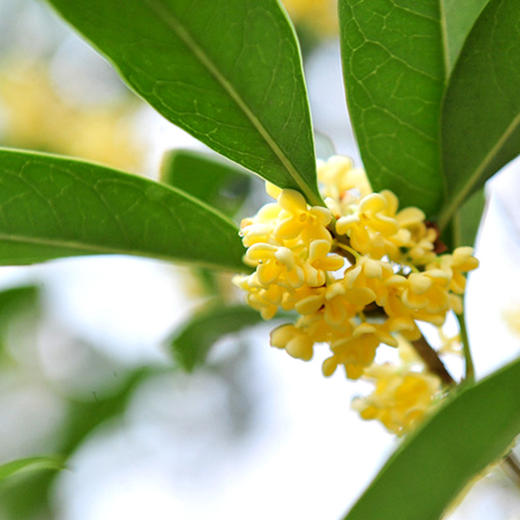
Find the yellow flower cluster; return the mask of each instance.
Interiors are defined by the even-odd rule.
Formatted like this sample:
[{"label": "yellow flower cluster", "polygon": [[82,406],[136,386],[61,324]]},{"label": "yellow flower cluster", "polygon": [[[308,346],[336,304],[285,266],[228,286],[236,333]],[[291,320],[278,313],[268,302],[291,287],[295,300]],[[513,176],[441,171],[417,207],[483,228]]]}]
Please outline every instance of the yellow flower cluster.
[{"label": "yellow flower cluster", "polygon": [[267,185],[267,193],[277,201],[266,205],[254,217],[245,219],[241,222],[241,235],[247,250],[245,262],[256,269],[251,275],[235,277],[234,282],[246,292],[249,305],[261,312],[264,319],[271,319],[278,310],[295,311],[300,315],[296,323],[281,326],[271,333],[271,345],[285,350],[294,357],[307,360],[312,357],[315,343],[327,343],[332,353],[323,364],[323,374],[330,375],[342,364],[349,378],[358,379],[373,361],[377,347],[382,343],[397,347],[396,333],[412,340],[421,336],[416,320],[442,325],[449,310],[462,311],[461,296],[465,288],[465,273],[477,267],[478,261],[473,257],[471,248],[458,248],[451,254],[436,255],[437,231],[426,224],[424,214],[418,208],[406,208],[399,211],[397,197],[389,191],[373,194],[363,172],[353,168],[350,159],[334,157],[319,167],[318,176],[327,207],[310,207],[298,192]]},{"label": "yellow flower cluster", "polygon": [[[439,377],[415,370],[411,363],[403,362],[399,365],[393,365],[389,363],[378,365],[374,364],[365,371],[363,378],[373,383],[375,387],[372,393],[366,397],[353,399],[352,407],[358,411],[364,420],[378,420],[391,432],[399,436],[409,432],[420,423],[435,402],[441,398],[441,383]],[[399,349],[411,350],[413,348],[404,342],[400,342]]]},{"label": "yellow flower cluster", "polygon": [[283,0],[283,3],[294,23],[304,25],[315,32],[325,35],[332,35],[336,34],[338,30],[337,11],[337,0]]}]

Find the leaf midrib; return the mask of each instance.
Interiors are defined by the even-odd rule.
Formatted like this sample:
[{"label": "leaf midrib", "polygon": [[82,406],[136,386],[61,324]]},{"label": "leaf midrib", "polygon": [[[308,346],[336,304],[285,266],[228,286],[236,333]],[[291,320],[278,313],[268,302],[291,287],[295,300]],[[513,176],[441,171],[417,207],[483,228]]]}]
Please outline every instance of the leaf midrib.
[{"label": "leaf midrib", "polygon": [[253,112],[245,101],[233,87],[229,80],[225,77],[189,32],[173,14],[169,10],[164,8],[161,0],[144,0],[159,16],[164,23],[175,32],[175,33],[193,53],[202,65],[208,70],[246,116],[264,140],[272,150],[291,177],[299,187],[310,203],[316,205],[324,205],[320,198],[314,194],[296,168],[277,144],[259,119]]},{"label": "leaf midrib", "polygon": [[[67,249],[99,255],[124,255],[145,257],[170,262],[174,261],[178,263],[183,261],[192,265],[223,269],[223,265],[200,261],[195,262],[172,255],[157,254],[135,249],[112,247],[103,246],[98,244],[93,244],[86,242],[80,242],[72,240],[66,240],[52,239],[40,237],[33,237],[24,235],[0,233],[0,241],[53,247]],[[230,270],[239,269],[239,266],[234,267],[228,266]],[[244,266],[243,271],[248,269]]]},{"label": "leaf midrib", "polygon": [[445,84],[446,86],[449,75],[449,72],[451,68],[449,46],[447,26],[446,12],[444,0],[439,0],[439,7],[440,25],[442,45],[443,55],[443,61],[445,72],[444,76],[445,78]]}]

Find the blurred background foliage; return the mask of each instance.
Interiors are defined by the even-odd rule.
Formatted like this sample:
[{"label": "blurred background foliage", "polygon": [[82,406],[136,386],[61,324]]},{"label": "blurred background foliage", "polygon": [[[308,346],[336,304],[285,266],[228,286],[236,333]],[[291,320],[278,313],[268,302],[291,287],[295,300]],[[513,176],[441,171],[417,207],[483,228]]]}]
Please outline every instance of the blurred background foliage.
[{"label": "blurred background foliage", "polygon": [[[267,327],[243,328],[258,321],[252,312],[239,307],[238,319],[229,319],[228,305],[236,312],[237,299],[228,275],[171,266],[147,260],[103,257],[64,260],[41,266],[0,268],[0,462],[41,454],[59,454],[66,458],[68,471],[27,472],[0,482],[0,520],[140,518],[203,518],[210,510],[215,517],[337,518],[367,484],[396,443],[379,425],[363,423],[348,409],[352,396],[364,389],[350,390],[341,376],[324,382],[315,366],[304,368],[268,349]],[[43,4],[35,0],[0,0],[0,145],[81,157],[181,186],[191,179],[177,177],[171,172],[190,169],[190,149],[201,146],[148,109],[121,82],[115,72]],[[336,151],[352,156],[359,162],[343,98],[334,0],[285,0],[302,42],[315,126],[322,132],[317,137],[318,156],[325,158]],[[221,203],[221,209],[238,222],[265,201],[262,184],[207,153],[207,180],[219,180],[212,185],[201,183],[200,192]],[[452,518],[519,518],[519,493],[498,469],[477,485],[478,498],[464,501]],[[497,215],[485,237],[495,252],[511,249],[501,280],[489,275],[494,260],[481,257],[482,265],[473,295],[486,290],[490,298],[508,286],[510,307],[518,305],[510,278],[515,266],[516,230],[502,235],[493,232]],[[483,351],[496,338],[483,332],[475,342],[478,368],[486,373],[517,353],[519,345],[505,333],[500,355],[495,347],[493,360]],[[503,180],[492,203],[500,209],[491,215],[511,210],[511,183]],[[485,313],[485,298],[473,305],[473,317]],[[214,350],[209,347],[221,334],[226,336]],[[216,323],[220,326],[214,335],[205,332]],[[518,320],[518,313],[508,314],[510,321]],[[190,375],[181,370],[199,367]]]}]

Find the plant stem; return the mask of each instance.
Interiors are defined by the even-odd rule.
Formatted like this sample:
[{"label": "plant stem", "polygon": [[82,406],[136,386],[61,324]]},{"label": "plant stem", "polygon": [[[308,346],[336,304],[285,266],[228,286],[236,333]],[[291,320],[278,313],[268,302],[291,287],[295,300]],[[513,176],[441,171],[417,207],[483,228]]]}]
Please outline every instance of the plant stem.
[{"label": "plant stem", "polygon": [[514,474],[514,479],[517,485],[520,486],[520,463],[514,453],[510,452],[504,459],[504,463],[509,469],[509,473]]},{"label": "plant stem", "polygon": [[465,376],[464,380],[471,383],[475,382],[475,371],[469,343],[465,319],[464,312],[459,315],[456,315],[459,324],[460,330],[460,335],[463,346],[463,351],[465,362]]},{"label": "plant stem", "polygon": [[450,386],[456,383],[454,379],[448,371],[435,350],[429,344],[422,334],[418,340],[411,341],[415,350],[427,366],[428,370],[439,377],[443,383]]}]

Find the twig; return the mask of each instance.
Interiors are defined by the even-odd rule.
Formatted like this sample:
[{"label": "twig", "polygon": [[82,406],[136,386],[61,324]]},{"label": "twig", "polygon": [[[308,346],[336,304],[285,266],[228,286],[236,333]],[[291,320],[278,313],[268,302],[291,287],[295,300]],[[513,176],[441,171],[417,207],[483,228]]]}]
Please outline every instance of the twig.
[{"label": "twig", "polygon": [[448,371],[435,350],[429,344],[422,334],[421,337],[417,340],[412,341],[412,344],[417,353],[426,365],[430,372],[437,375],[443,383],[450,386],[457,383]]},{"label": "twig", "polygon": [[515,482],[520,486],[520,462],[514,454],[511,452],[504,458],[504,463],[509,469],[509,473],[511,473],[514,478]]}]

